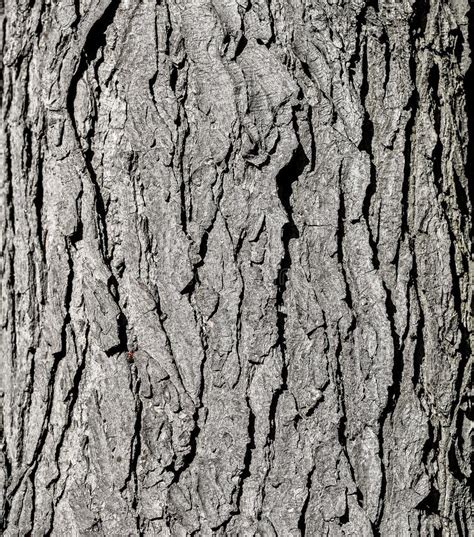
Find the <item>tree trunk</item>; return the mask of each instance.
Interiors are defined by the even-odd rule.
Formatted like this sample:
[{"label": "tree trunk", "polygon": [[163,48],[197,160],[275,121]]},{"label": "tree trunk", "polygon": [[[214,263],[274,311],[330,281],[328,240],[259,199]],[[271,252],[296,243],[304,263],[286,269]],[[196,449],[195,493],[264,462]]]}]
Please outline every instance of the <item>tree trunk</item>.
[{"label": "tree trunk", "polygon": [[468,128],[474,129],[473,105],[465,100],[474,90],[469,41],[474,35],[469,0],[9,0],[1,1],[3,50],[1,156],[1,325],[3,416],[3,527],[5,535],[288,536],[467,536],[472,527],[469,492],[470,450],[469,234],[471,201],[467,190],[474,168]]}]

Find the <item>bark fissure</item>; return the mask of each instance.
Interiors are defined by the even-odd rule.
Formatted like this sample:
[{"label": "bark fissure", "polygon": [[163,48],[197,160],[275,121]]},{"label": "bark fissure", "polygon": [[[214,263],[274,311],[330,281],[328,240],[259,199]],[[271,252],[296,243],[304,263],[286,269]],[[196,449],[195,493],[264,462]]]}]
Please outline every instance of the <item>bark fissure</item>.
[{"label": "bark fissure", "polygon": [[277,326],[278,334],[277,345],[281,352],[282,361],[281,380],[280,387],[274,392],[270,407],[270,427],[267,442],[270,446],[275,438],[275,420],[278,402],[282,393],[287,390],[288,368],[286,356],[286,339],[285,328],[286,324],[285,301],[285,294],[291,266],[290,240],[299,238],[299,232],[293,219],[293,208],[291,202],[291,198],[293,190],[293,185],[303,173],[309,162],[300,142],[289,162],[278,174],[276,181],[278,195],[282,205],[286,212],[289,221],[284,224],[282,231],[282,241],[284,254],[280,265],[277,282],[276,306],[277,310]]},{"label": "bark fissure", "polygon": [[370,161],[370,180],[365,193],[362,210],[369,236],[368,238],[372,253],[372,262],[375,269],[379,269],[379,263],[377,246],[370,223],[371,200],[376,191],[377,185],[376,183],[377,171],[375,163],[373,150],[374,126],[367,108],[366,100],[369,92],[368,61],[367,42],[366,37],[364,45],[364,52],[362,61],[361,103],[364,111],[364,116],[362,128],[362,139],[359,145],[359,149],[367,153]]},{"label": "bark fissure", "polygon": [[75,108],[75,102],[77,94],[77,87],[91,65],[97,69],[97,56],[99,51],[106,46],[106,31],[113,21],[121,0],[111,0],[102,14],[91,27],[87,35],[78,65],[71,79],[67,93],[66,103],[68,112],[78,145],[83,155],[84,163],[93,186],[95,197],[95,205],[98,221],[98,227],[101,249],[104,259],[108,259],[108,246],[107,225],[106,221],[107,213],[100,187],[98,175],[93,165],[94,152],[92,148],[92,142],[95,130],[93,117],[89,132],[85,135],[86,147],[82,143],[76,119]]}]

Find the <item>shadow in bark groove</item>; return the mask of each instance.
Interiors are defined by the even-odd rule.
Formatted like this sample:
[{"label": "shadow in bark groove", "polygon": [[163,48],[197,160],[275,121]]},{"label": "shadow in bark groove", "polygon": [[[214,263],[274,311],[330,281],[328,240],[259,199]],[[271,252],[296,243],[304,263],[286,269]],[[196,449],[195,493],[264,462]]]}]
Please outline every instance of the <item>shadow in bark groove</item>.
[{"label": "shadow in bark groove", "polygon": [[121,0],[112,0],[102,14],[89,30],[79,62],[79,64],[71,80],[66,99],[66,104],[76,138],[84,158],[85,165],[92,181],[95,193],[95,198],[97,214],[101,226],[100,233],[102,237],[103,243],[102,247],[104,256],[107,257],[107,243],[106,210],[98,181],[96,172],[92,165],[92,161],[94,153],[91,147],[90,141],[93,137],[93,132],[88,134],[89,148],[84,148],[82,144],[75,117],[75,113],[74,104],[77,93],[77,87],[88,68],[97,58],[98,51],[106,45],[106,30],[112,23]]},{"label": "shadow in bark groove", "polygon": [[277,193],[289,219],[282,229],[282,239],[284,254],[280,265],[280,269],[276,283],[278,287],[276,296],[278,337],[277,344],[281,351],[283,364],[281,374],[281,385],[273,394],[269,412],[270,426],[266,445],[272,444],[275,438],[276,425],[275,421],[278,402],[282,393],[287,390],[288,368],[286,357],[286,344],[285,331],[286,315],[283,309],[285,292],[288,279],[288,272],[291,267],[291,256],[289,248],[290,239],[299,238],[299,232],[293,220],[293,208],[291,204],[291,198],[293,191],[293,185],[300,177],[310,162],[305,153],[301,144],[299,143],[287,165],[282,168],[276,178]]}]

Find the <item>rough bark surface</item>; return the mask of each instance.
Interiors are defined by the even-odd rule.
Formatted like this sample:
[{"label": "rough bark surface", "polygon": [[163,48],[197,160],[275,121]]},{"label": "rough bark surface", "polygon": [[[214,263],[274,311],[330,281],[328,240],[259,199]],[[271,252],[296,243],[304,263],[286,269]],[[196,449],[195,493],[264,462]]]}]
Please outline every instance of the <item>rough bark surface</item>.
[{"label": "rough bark surface", "polygon": [[1,200],[1,327],[3,427],[0,482],[4,535],[76,535],[411,536],[466,535],[473,531],[469,489],[471,438],[469,310],[470,200],[467,187],[474,172],[468,129],[474,130],[473,71],[470,56],[474,12],[466,0],[8,0],[0,2],[2,55]]}]

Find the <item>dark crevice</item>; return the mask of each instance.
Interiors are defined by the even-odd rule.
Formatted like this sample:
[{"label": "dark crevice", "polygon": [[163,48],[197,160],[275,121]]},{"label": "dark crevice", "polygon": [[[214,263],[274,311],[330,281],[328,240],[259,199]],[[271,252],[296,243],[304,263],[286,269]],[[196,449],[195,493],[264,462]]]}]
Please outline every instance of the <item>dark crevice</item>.
[{"label": "dark crevice", "polygon": [[441,105],[439,95],[439,87],[440,75],[438,66],[434,63],[431,67],[428,79],[428,84],[431,90],[432,100],[432,110],[435,130],[437,138],[436,143],[433,149],[432,153],[433,171],[434,181],[438,191],[438,195],[442,195],[444,191],[442,181],[443,175],[442,168],[443,145],[441,141]]},{"label": "dark crevice", "polygon": [[[416,285],[416,272],[411,278],[416,291],[419,313],[419,319],[417,325],[416,340],[413,359],[413,372],[412,383],[416,391],[421,381],[420,374],[421,376],[421,369],[425,356],[424,331],[425,321],[423,312]],[[416,266],[416,260],[414,260],[415,268]]]},{"label": "dark crevice", "polygon": [[298,522],[298,528],[300,531],[301,537],[304,537],[306,534],[306,516],[311,496],[311,493],[313,476],[315,469],[315,465],[308,474],[306,484],[307,494],[304,502],[302,508],[300,516]]},{"label": "dark crevice", "polygon": [[[178,68],[174,65],[172,64],[170,68],[170,77],[169,79],[170,87],[173,93],[177,92],[176,91],[176,87],[178,78]],[[177,123],[179,120],[179,116],[178,114]]]},{"label": "dark crevice", "polygon": [[[92,147],[92,142],[94,135],[94,121],[92,121],[92,126],[86,137],[87,147],[83,147],[75,116],[75,101],[77,93],[77,86],[89,67],[95,62],[99,64],[103,61],[103,56],[97,60],[99,51],[106,45],[106,31],[113,21],[121,0],[112,0],[102,14],[92,26],[86,38],[77,69],[71,79],[66,99],[67,108],[71,121],[77,142],[83,154],[85,165],[91,179],[95,192],[95,199],[98,222],[98,229],[101,240],[103,258],[107,258],[108,245],[106,221],[106,210],[97,175],[92,163],[94,154]],[[95,65],[95,73],[97,69],[98,65]],[[94,118],[96,113],[94,110]]]},{"label": "dark crevice", "polygon": [[291,198],[293,191],[293,185],[303,173],[309,161],[301,144],[298,144],[288,164],[281,169],[276,178],[277,191],[280,201],[286,212],[289,221],[284,224],[282,231],[282,239],[284,254],[280,266],[278,277],[276,281],[277,287],[276,303],[277,311],[277,329],[278,333],[277,344],[281,351],[282,358],[281,385],[273,394],[269,412],[270,422],[270,429],[267,442],[271,444],[274,440],[276,426],[275,422],[277,405],[280,396],[287,388],[288,366],[286,358],[286,336],[285,332],[286,316],[283,310],[284,306],[284,298],[288,277],[288,273],[291,267],[291,257],[289,245],[290,241],[299,237],[299,232],[293,220],[293,208],[291,202]]},{"label": "dark crevice", "polygon": [[43,185],[43,157],[41,153],[41,149],[39,149],[39,153],[36,174],[36,182],[35,184],[36,188],[33,200],[34,208],[35,206],[36,222],[37,229],[36,232],[43,260],[44,263],[46,259],[46,253],[44,239],[43,225],[42,220],[43,200],[44,196]]},{"label": "dark crevice", "polygon": [[240,476],[240,484],[238,493],[237,495],[236,504],[240,509],[240,503],[243,492],[243,488],[245,480],[251,475],[250,469],[252,460],[252,453],[256,446],[255,441],[255,415],[252,410],[250,404],[248,396],[246,399],[247,405],[249,412],[249,418],[247,431],[248,435],[248,440],[246,445],[246,449],[244,457],[244,467],[242,472]]},{"label": "dark crevice", "polygon": [[224,191],[221,189],[219,194],[215,201],[215,211],[212,220],[209,225],[204,231],[201,237],[198,254],[200,259],[193,266],[193,276],[191,280],[181,291],[181,295],[190,295],[194,293],[197,284],[200,284],[199,274],[199,270],[204,264],[207,253],[207,248],[209,236],[213,229],[219,212],[219,204]]},{"label": "dark crevice", "polygon": [[470,520],[468,524],[468,522],[465,509],[456,509],[454,512],[454,518],[458,535],[460,537],[469,537],[471,529],[470,524]]},{"label": "dark crevice", "polygon": [[190,295],[194,293],[197,284],[200,284],[200,281],[198,269],[204,265],[205,257],[207,253],[207,244],[210,230],[212,229],[217,214],[217,210],[215,215],[214,220],[209,229],[209,231],[205,230],[202,236],[199,250],[199,254],[200,260],[194,264],[193,269],[193,276],[191,280],[181,291],[181,295]]},{"label": "dark crevice", "polygon": [[[154,87],[157,79],[158,73],[158,69],[154,74],[149,80],[149,88],[150,94],[152,98],[152,101],[156,110],[159,110],[158,104],[156,100],[156,97]],[[175,89],[176,80],[174,80],[174,85],[171,81],[171,76],[170,77],[170,85],[172,89],[173,93]],[[176,70],[176,69],[172,69],[171,75],[177,71]]]},{"label": "dark crevice", "polygon": [[[11,143],[8,128],[4,128],[5,152],[4,150],[6,187],[5,200],[6,210],[9,233],[8,235],[8,270],[5,271],[8,275],[7,285],[8,295],[7,305],[9,310],[7,320],[10,329],[11,337],[10,363],[13,370],[16,366],[17,358],[17,338],[16,319],[17,313],[15,287],[15,245],[14,241],[15,229],[15,218],[13,188],[12,166]],[[21,481],[19,482],[17,486],[13,486],[13,492],[8,492],[12,485],[12,464],[9,458],[5,438],[1,437],[0,442],[4,456],[5,472],[5,478],[2,510],[0,513],[0,518],[1,522],[0,529],[6,529],[12,504],[11,499],[14,495]]]},{"label": "dark crevice", "polygon": [[417,260],[415,252],[414,240],[410,239],[410,248],[412,259],[412,266],[410,271],[407,289],[408,318],[407,323],[407,332],[408,334],[411,312],[410,293],[410,289],[413,289],[418,309],[418,316],[415,339],[415,346],[413,354],[413,368],[412,383],[415,390],[419,395],[422,391],[421,382],[421,369],[425,356],[424,332],[425,324],[425,319],[418,288],[418,275]]},{"label": "dark crevice", "polygon": [[181,221],[181,225],[183,230],[186,235],[187,231],[187,218],[186,195],[186,184],[184,180],[181,183],[180,188],[181,210],[181,215],[180,213]]},{"label": "dark crevice", "polygon": [[383,84],[384,94],[386,93],[387,87],[390,79],[391,67],[391,50],[390,43],[387,32],[385,28],[383,28],[382,33],[380,38],[380,42],[384,47],[385,72],[385,76]]},{"label": "dark crevice", "polygon": [[[466,207],[468,204],[472,209],[474,197],[474,4],[472,4],[468,14],[468,42],[470,50],[470,65],[464,78],[464,85],[466,102],[465,109],[467,121],[469,137],[467,148],[465,171],[469,190],[468,194],[469,198],[469,203],[465,202]],[[457,197],[464,200],[466,195],[463,191],[463,195]],[[465,213],[469,214],[469,210]],[[472,229],[471,236],[472,238]]]},{"label": "dark crevice", "polygon": [[16,232],[15,223],[15,206],[13,192],[12,158],[10,136],[7,130],[5,133],[5,151],[4,155],[5,161],[5,176],[7,184],[7,189],[5,197],[6,205],[8,208],[8,217],[9,227],[13,236]]},{"label": "dark crevice", "polygon": [[413,10],[410,22],[411,43],[414,44],[417,37],[424,35],[426,28],[428,15],[430,11],[430,0],[417,0],[417,2],[413,4]]},{"label": "dark crevice", "polygon": [[430,492],[428,494],[416,507],[416,509],[425,511],[428,514],[439,514],[439,510],[440,494],[433,484],[431,484]]},{"label": "dark crevice", "polygon": [[[404,165],[401,205],[401,233],[393,263],[396,267],[398,264],[401,244],[405,239],[409,232],[408,211],[410,187],[412,186],[411,168],[412,150],[412,139],[415,133],[415,127],[420,98],[417,87],[417,57],[415,51],[410,54],[409,65],[410,76],[413,86],[412,91],[404,110],[410,112],[405,128]],[[428,1],[421,0],[414,5],[414,10],[410,19],[409,32],[410,42],[414,47],[417,35],[423,34],[425,29],[427,12],[419,12],[428,9]]]},{"label": "dark crevice", "polygon": [[344,299],[351,311],[353,305],[352,296],[347,277],[344,261],[344,249],[343,242],[345,231],[345,219],[346,219],[344,194],[341,183],[342,181],[342,162],[339,171],[339,201],[338,214],[337,239],[337,259],[341,267],[341,271],[345,285],[345,297]]},{"label": "dark crevice", "polygon": [[[404,170],[402,188],[401,211],[401,241],[403,241],[409,231],[408,224],[408,202],[411,180],[411,168],[412,146],[412,140],[419,102],[419,96],[416,87],[413,91],[405,110],[409,111],[410,115],[406,124],[405,129],[404,165]],[[398,262],[398,254],[396,259]],[[397,249],[397,254],[399,253]]]},{"label": "dark crevice", "polygon": [[370,7],[376,12],[380,11],[379,10],[379,5],[378,0],[366,0],[366,2],[359,12],[356,18],[356,45],[354,53],[351,56],[348,63],[349,72],[349,76],[352,81],[355,73],[356,66],[359,62],[361,58],[361,43],[362,39],[363,29],[366,24],[367,18],[367,13]]},{"label": "dark crevice", "polygon": [[308,108],[308,123],[311,139],[311,154],[310,171],[314,171],[316,163],[316,147],[314,131],[313,122],[313,107],[310,105]]},{"label": "dark crevice", "polygon": [[235,50],[235,58],[233,59],[237,59],[242,53],[247,45],[248,41],[246,37],[243,35],[241,35],[239,41]]},{"label": "dark crevice", "polygon": [[364,43],[364,52],[362,60],[362,81],[360,94],[361,98],[361,104],[364,110],[364,117],[362,127],[362,138],[359,146],[359,150],[364,151],[368,154],[370,161],[370,180],[367,187],[363,203],[362,211],[369,235],[368,239],[372,252],[372,263],[375,269],[379,269],[379,263],[377,245],[374,239],[370,223],[370,208],[372,198],[376,191],[376,168],[374,160],[373,148],[374,126],[367,108],[366,100],[369,92],[369,84],[367,38]]},{"label": "dark crevice", "polygon": [[[30,128],[25,127],[24,132],[24,140],[23,149],[25,154],[24,165],[23,165],[26,172],[27,173],[31,172],[32,156],[32,133]],[[26,110],[22,113],[27,114]],[[24,91],[27,92],[27,89]]]},{"label": "dark crevice", "polygon": [[[460,227],[463,234],[465,233],[470,222],[470,203],[465,189],[455,169],[453,169],[453,181],[455,189],[455,193],[457,202],[460,212]],[[474,175],[471,180],[468,176],[468,181],[474,180]],[[468,271],[467,265],[465,268],[466,272]],[[472,144],[468,144],[468,146]]]},{"label": "dark crevice", "polygon": [[129,351],[128,344],[128,320],[120,304],[120,297],[118,289],[119,287],[118,282],[113,274],[110,274],[108,282],[108,289],[111,296],[115,302],[119,311],[117,318],[117,332],[119,343],[115,346],[105,351],[108,356]]},{"label": "dark crevice", "polygon": [[[97,83],[97,92],[94,102],[94,108],[91,119],[91,126],[85,137],[85,147],[82,142],[75,118],[75,101],[78,83],[82,79],[89,67],[93,66],[94,74],[98,82],[98,69],[104,58],[101,52],[106,44],[106,31],[113,22],[121,0],[111,0],[101,15],[91,27],[85,41],[77,69],[71,80],[67,95],[67,107],[77,142],[82,152],[84,160],[95,194],[95,206],[97,217],[97,227],[99,235],[99,244],[104,261],[109,268],[111,274],[108,284],[110,292],[115,301],[120,312],[117,319],[117,325],[119,344],[107,351],[108,355],[128,351],[127,336],[127,320],[121,308],[118,293],[118,284],[109,265],[107,227],[107,211],[102,194],[96,170],[93,165],[94,152],[92,146],[95,133],[95,122],[97,115],[97,103],[100,96],[100,84]],[[82,237],[82,225],[76,231],[75,241]]]},{"label": "dark crevice", "polygon": [[169,469],[174,473],[170,486],[175,483],[179,483],[181,476],[185,470],[190,467],[197,453],[197,440],[201,430],[199,423],[199,418],[200,410],[202,407],[202,403],[203,389],[199,398],[201,402],[195,409],[193,416],[194,426],[191,432],[188,444],[189,444],[189,451],[182,459],[181,464],[177,469],[175,463],[172,464]]},{"label": "dark crevice", "polygon": [[133,481],[134,493],[132,503],[132,507],[136,513],[137,529],[140,535],[140,518],[137,512],[139,491],[138,488],[138,477],[137,473],[138,469],[138,463],[141,452],[141,438],[142,420],[143,404],[139,396],[141,382],[137,372],[137,369],[134,365],[131,369],[131,390],[135,400],[135,419],[133,439],[132,443],[130,464],[128,481],[130,481],[133,475]]},{"label": "dark crevice", "polygon": [[[469,469],[466,476],[458,460],[458,453],[462,455],[464,446],[463,429],[463,424],[465,417],[464,412],[458,410],[457,414],[454,418],[456,435],[451,440],[451,444],[448,453],[448,467],[451,473],[460,483],[470,478]],[[460,399],[460,404],[464,401],[467,408],[470,403],[469,396],[465,394]],[[469,447],[467,449],[472,457],[472,452]],[[472,376],[470,380],[471,381],[470,385],[472,385]],[[470,461],[472,465],[472,461]]]}]

